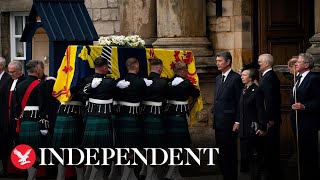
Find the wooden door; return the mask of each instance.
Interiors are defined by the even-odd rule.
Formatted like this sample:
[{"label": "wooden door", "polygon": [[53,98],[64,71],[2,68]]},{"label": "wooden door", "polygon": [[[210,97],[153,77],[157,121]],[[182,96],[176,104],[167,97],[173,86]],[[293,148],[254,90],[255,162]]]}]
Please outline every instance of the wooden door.
[{"label": "wooden door", "polygon": [[[254,28],[253,33],[254,44],[253,49],[254,59],[257,60],[259,54],[268,53],[272,54],[274,58],[274,65],[286,65],[288,60],[302,52],[305,52],[310,46],[308,39],[314,34],[313,21],[314,17],[313,12],[313,1],[311,0],[253,0],[253,23]],[[282,109],[282,118],[283,122],[281,126],[281,155],[290,155],[294,150],[294,143],[290,126],[289,114],[290,110],[289,100],[290,82],[283,72],[276,72],[281,81]]]},{"label": "wooden door", "polygon": [[32,46],[32,59],[44,61],[45,74],[48,75],[49,75],[49,40],[46,31],[42,28],[38,28],[40,29],[37,29],[33,37]]}]

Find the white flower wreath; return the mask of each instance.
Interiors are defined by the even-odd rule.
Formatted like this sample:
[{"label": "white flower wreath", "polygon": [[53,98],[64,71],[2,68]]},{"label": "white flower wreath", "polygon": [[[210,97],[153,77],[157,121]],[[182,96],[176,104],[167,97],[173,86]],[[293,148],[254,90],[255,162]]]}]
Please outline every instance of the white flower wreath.
[{"label": "white flower wreath", "polygon": [[144,47],[145,43],[145,42],[139,35],[125,36],[121,35],[121,36],[110,35],[112,36],[100,37],[98,41],[100,46],[112,46],[112,45],[117,46],[121,46],[138,47]]}]

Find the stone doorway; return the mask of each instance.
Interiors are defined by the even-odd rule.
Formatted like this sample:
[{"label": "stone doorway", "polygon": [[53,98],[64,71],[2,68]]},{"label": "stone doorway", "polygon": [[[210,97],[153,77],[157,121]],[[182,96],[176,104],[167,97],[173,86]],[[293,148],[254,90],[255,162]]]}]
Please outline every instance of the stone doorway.
[{"label": "stone doorway", "polygon": [[291,155],[295,150],[294,141],[290,125],[290,106],[289,102],[290,86],[290,77],[286,71],[286,65],[288,60],[302,52],[305,52],[311,45],[308,40],[314,35],[314,22],[313,1],[297,0],[263,0],[259,1],[251,0],[253,15],[252,13],[253,31],[253,61],[257,62],[259,54],[266,53],[271,53],[274,57],[274,65],[283,68],[274,68],[281,82],[282,107],[281,105],[282,121],[280,138],[281,146],[281,155]]}]

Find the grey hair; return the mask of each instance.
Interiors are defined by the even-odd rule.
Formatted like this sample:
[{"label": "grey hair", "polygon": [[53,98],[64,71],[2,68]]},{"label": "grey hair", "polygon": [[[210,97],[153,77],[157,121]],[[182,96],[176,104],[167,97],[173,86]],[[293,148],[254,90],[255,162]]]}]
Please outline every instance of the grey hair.
[{"label": "grey hair", "polygon": [[232,57],[230,53],[231,52],[225,51],[224,52],[220,52],[216,54],[216,57],[223,57],[225,61],[231,60],[230,61],[230,67],[232,63]]},{"label": "grey hair", "polygon": [[302,57],[303,58],[303,62],[306,64],[309,64],[309,69],[312,69],[313,68],[315,63],[314,59],[312,55],[308,53],[301,53],[300,52],[299,57]]},{"label": "grey hair", "polygon": [[42,61],[38,60],[31,60],[26,64],[26,68],[29,74],[30,73],[34,73],[36,70],[38,66],[43,67],[44,67],[44,63]]},{"label": "grey hair", "polygon": [[261,54],[259,57],[259,58],[262,57],[264,61],[268,63],[272,68],[273,64],[273,56],[270,54]]},{"label": "grey hair", "polygon": [[2,57],[0,57],[0,64],[2,67],[2,69],[5,69],[6,64],[6,60]]},{"label": "grey hair", "polygon": [[11,65],[15,66],[16,68],[16,70],[22,71],[22,63],[19,61],[13,60],[15,61],[11,61],[8,65],[8,66]]}]

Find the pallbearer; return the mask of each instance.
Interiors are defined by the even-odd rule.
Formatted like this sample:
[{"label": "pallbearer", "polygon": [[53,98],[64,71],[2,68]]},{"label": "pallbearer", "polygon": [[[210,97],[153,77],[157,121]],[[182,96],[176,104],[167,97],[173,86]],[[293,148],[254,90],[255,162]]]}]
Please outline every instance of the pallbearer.
[{"label": "pallbearer", "polygon": [[[164,98],[166,93],[168,82],[166,79],[160,77],[161,72],[162,74],[163,64],[160,59],[154,59],[150,61],[150,73],[149,77],[144,79],[146,86],[145,93],[143,99],[142,105],[143,125],[143,141],[144,139],[143,148],[164,148],[164,133],[163,110],[162,106],[165,99]],[[146,179],[158,179],[156,176],[156,172],[154,172],[154,167],[148,165],[146,170],[145,168],[145,164],[144,167],[140,173],[140,176],[146,176]],[[148,156],[149,160],[147,161],[151,162],[151,156]]]},{"label": "pallbearer", "polygon": [[[108,61],[102,57],[98,57],[94,62],[95,68],[95,74],[86,78],[85,81],[86,85],[83,90],[84,94],[89,98],[87,108],[86,115],[85,119],[86,119],[85,129],[82,144],[83,148],[113,148],[113,133],[111,116],[113,100],[115,92],[116,82],[115,80],[111,78],[106,76],[108,72]],[[89,179],[103,180],[104,173],[104,169],[101,167],[97,167],[93,166],[91,172]]]},{"label": "pallbearer", "polygon": [[[187,66],[184,62],[180,61],[175,64],[174,71],[175,75],[169,83],[167,93],[168,104],[166,108],[166,116],[165,120],[166,130],[166,140],[168,148],[185,148],[190,147],[190,135],[188,129],[187,114],[188,116],[189,110],[188,101],[189,97],[197,98],[200,94],[199,89],[194,86],[190,80],[186,79],[188,71]],[[170,179],[181,179],[178,167],[176,166],[170,166],[165,178]]]},{"label": "pallbearer", "polygon": [[[144,95],[145,83],[142,79],[138,77],[139,67],[139,61],[135,58],[129,58],[126,62],[126,66],[128,71],[127,75],[121,80],[117,84],[118,90],[117,98],[119,107],[119,111],[115,121],[116,139],[116,147],[121,148],[137,148],[141,147],[142,139],[141,140],[142,126],[142,121],[139,117],[139,110],[140,102],[143,98]],[[125,166],[121,179],[121,180],[132,179],[137,179],[134,172],[132,167]],[[132,159],[132,154],[129,154],[129,159]]]},{"label": "pallbearer", "polygon": [[[83,123],[84,103],[80,91],[83,89],[81,89],[84,85],[83,83],[79,83],[78,85],[70,89],[71,97],[70,101],[65,102],[61,102],[60,106],[59,106],[53,134],[53,145],[55,149],[66,148],[79,148],[81,143],[83,132]],[[65,180],[65,166],[59,163],[58,168],[57,180]],[[77,180],[83,180],[83,166],[76,166]],[[75,158],[78,155],[74,155]]]}]

